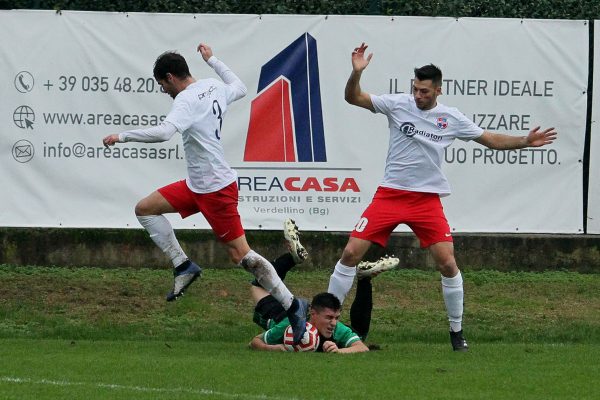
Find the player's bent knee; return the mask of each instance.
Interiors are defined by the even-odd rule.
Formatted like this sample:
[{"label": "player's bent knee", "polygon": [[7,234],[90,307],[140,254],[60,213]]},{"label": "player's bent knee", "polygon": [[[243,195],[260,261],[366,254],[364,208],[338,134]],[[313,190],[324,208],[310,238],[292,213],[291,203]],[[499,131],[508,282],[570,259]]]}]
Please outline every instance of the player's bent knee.
[{"label": "player's bent knee", "polygon": [[453,258],[450,260],[445,261],[447,262],[442,262],[437,265],[438,270],[443,276],[451,278],[455,276],[459,271],[458,267],[455,262]]},{"label": "player's bent knee", "polygon": [[346,247],[343,252],[341,260],[342,264],[349,266],[353,266],[357,264],[361,261],[362,255],[354,249],[350,247]]},{"label": "player's bent knee", "polygon": [[227,249],[229,254],[230,260],[235,264],[239,264],[249,251],[250,250],[243,249],[239,249],[236,247],[228,247]]},{"label": "player's bent knee", "polygon": [[135,215],[138,216],[143,216],[154,215],[151,211],[149,207],[147,207],[143,199],[142,201],[138,202],[135,207]]},{"label": "player's bent knee", "polygon": [[[161,215],[164,213],[172,211],[167,207],[155,198],[149,196],[141,200],[136,204],[135,208],[135,212],[136,216],[140,216]],[[169,206],[167,202],[167,206]]]}]

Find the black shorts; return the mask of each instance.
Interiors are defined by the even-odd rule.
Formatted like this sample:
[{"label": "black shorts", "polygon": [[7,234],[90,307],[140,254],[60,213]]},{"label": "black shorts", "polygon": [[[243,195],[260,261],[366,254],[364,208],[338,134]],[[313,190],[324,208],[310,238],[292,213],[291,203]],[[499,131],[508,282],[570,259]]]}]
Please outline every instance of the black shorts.
[{"label": "black shorts", "polygon": [[286,312],[282,305],[272,296],[269,295],[259,300],[254,309],[253,322],[254,322],[265,330],[269,330],[269,324],[272,319],[276,324],[287,317]]}]

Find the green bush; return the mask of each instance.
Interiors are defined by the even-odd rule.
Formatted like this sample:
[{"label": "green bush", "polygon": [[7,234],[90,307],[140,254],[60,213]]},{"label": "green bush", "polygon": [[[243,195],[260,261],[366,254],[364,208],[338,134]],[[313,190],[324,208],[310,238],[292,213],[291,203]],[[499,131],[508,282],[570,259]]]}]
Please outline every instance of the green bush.
[{"label": "green bush", "polygon": [[176,0],[130,0],[120,1],[102,0],[98,1],[86,0],[19,0],[15,1],[0,1],[0,9],[44,9],[137,12],[192,13],[280,14],[321,14],[419,16],[487,17],[494,18],[580,19],[595,19],[600,17],[600,2],[576,0],[531,0],[527,2],[520,0],[382,0]]}]

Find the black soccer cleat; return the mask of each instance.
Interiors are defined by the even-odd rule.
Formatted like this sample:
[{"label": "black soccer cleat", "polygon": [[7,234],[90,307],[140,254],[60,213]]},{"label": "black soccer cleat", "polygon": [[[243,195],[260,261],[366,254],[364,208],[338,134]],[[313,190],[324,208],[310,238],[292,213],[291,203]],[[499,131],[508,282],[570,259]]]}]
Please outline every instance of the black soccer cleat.
[{"label": "black soccer cleat", "polygon": [[188,260],[181,265],[174,269],[173,273],[174,275],[174,285],[172,290],[167,294],[166,299],[168,302],[173,301],[177,299],[184,294],[184,292],[197,278],[201,276],[202,270],[197,264]]},{"label": "black soccer cleat", "polygon": [[308,301],[305,299],[300,299],[294,298],[291,306],[286,312],[289,321],[292,328],[293,334],[293,345],[299,344],[303,337],[306,330],[306,318],[308,311]]},{"label": "black soccer cleat", "polygon": [[457,332],[454,332],[450,331],[450,338],[452,346],[454,351],[464,352],[468,351],[468,345],[466,340],[463,336],[463,332],[461,328],[461,330]]}]

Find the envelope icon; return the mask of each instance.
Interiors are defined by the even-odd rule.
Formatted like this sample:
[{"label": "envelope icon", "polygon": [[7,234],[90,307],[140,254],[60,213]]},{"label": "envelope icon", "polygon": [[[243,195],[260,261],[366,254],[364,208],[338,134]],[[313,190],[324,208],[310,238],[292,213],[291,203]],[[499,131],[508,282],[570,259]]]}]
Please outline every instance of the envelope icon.
[{"label": "envelope icon", "polygon": [[31,157],[32,155],[32,146],[28,144],[26,145],[21,145],[15,146],[15,157]]}]

